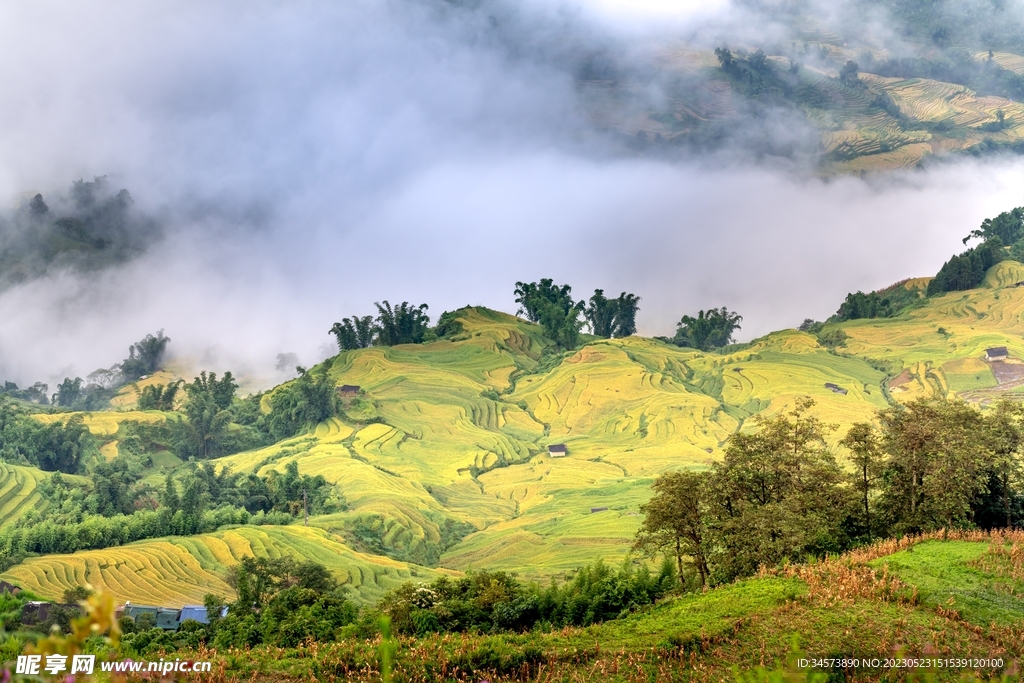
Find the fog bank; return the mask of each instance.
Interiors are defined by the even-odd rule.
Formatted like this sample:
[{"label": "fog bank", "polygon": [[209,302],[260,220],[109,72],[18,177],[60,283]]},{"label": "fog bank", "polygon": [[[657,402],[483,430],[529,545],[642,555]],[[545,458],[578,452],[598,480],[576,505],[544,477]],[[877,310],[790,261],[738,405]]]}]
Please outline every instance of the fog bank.
[{"label": "fog bank", "polygon": [[[344,316],[372,314],[374,301],[429,303],[431,316],[469,303],[514,311],[514,281],[551,277],[585,298],[596,288],[641,295],[640,333],[671,334],[680,315],[722,304],[744,315],[742,339],[832,314],[848,291],[876,289],[906,277],[932,274],[982,219],[1019,204],[1024,168],[1018,161],[961,162],[872,178],[818,179],[806,168],[727,155],[649,159],[629,152],[592,123],[578,98],[573,69],[643,29],[643,21],[616,33],[608,9],[534,3],[527,12],[499,2],[467,8],[444,2],[248,2],[6,6],[0,10],[0,145],[0,195],[62,193],[72,179],[106,175],[162,225],[163,239],[128,264],[91,273],[63,272],[7,289],[0,297],[0,380],[54,382],[113,364],[145,333],[165,329],[172,354],[208,368],[272,376],[278,353],[293,353],[307,365],[333,352],[329,326]],[[684,28],[704,19],[708,9],[674,19]]]}]

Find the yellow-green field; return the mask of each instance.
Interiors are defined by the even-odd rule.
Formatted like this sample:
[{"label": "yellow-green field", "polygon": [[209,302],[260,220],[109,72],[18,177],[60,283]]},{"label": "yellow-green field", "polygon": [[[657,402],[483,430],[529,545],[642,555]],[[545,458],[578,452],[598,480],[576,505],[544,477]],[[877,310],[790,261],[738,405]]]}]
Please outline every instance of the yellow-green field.
[{"label": "yellow-green field", "polygon": [[[52,475],[33,467],[12,465],[0,461],[0,526],[16,522],[29,511],[36,510],[42,512],[49,505],[38,489],[40,484]],[[63,474],[65,481],[84,483],[88,481],[83,478]]]},{"label": "yellow-green field", "polygon": [[[400,580],[433,572],[408,562],[461,570],[501,568],[539,579],[567,571],[599,557],[615,563],[625,556],[641,519],[639,511],[655,475],[675,468],[703,468],[720,458],[729,435],[756,428],[754,417],[785,412],[804,396],[815,398],[814,415],[837,427],[828,438],[842,458],[840,440],[851,423],[869,419],[890,400],[907,401],[923,395],[958,395],[983,403],[1001,394],[1024,396],[1024,286],[1024,265],[1005,261],[988,272],[983,288],[936,297],[897,318],[852,321],[836,325],[848,334],[846,346],[833,352],[821,346],[814,335],[794,330],[777,331],[729,353],[705,353],[646,338],[593,339],[575,352],[556,355],[535,324],[479,307],[462,311],[463,333],[452,339],[423,345],[380,347],[345,352],[325,362],[334,382],[362,386],[361,396],[344,401],[344,413],[307,433],[262,449],[218,459],[218,467],[263,474],[297,461],[302,474],[323,475],[345,501],[345,511],[310,518],[310,527],[240,528],[194,538],[144,542],[121,548],[31,559],[4,575],[51,596],[77,580],[104,585],[125,599],[178,604],[195,601],[212,588],[223,590],[223,570],[244,553],[293,555],[324,560],[366,601]],[[93,434],[111,440],[124,420],[165,420],[162,413],[114,412],[86,416]],[[1008,346],[1012,358],[995,368],[982,358],[990,346]],[[566,443],[568,457],[550,458],[548,445]],[[927,280],[912,280],[904,286],[920,289]],[[375,549],[395,559],[355,551]],[[1006,380],[1020,367],[1021,383]],[[839,385],[846,393],[833,393],[825,383]]]},{"label": "yellow-green field", "polygon": [[373,601],[385,591],[409,580],[430,582],[440,574],[437,570],[407,565],[384,557],[367,555],[353,551],[337,536],[316,528],[290,526],[286,527],[240,527],[201,536],[146,541],[108,549],[30,559],[2,575],[4,579],[49,598],[59,598],[65,589],[80,585],[88,585],[114,595],[116,600],[173,607],[202,603],[205,594],[212,593],[234,599],[234,591],[223,581],[227,568],[244,556],[273,557],[290,556],[301,560],[312,559],[324,564],[350,589],[353,599],[359,602]]}]

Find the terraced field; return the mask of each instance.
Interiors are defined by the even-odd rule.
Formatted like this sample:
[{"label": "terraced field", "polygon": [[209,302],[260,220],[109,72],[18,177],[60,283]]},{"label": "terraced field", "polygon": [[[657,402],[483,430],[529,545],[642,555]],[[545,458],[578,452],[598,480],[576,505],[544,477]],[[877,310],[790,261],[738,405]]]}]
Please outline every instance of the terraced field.
[{"label": "terraced field", "polygon": [[326,565],[351,591],[352,598],[360,602],[372,602],[385,591],[407,580],[431,581],[439,575],[437,570],[409,566],[387,558],[354,552],[338,537],[319,529],[297,526],[283,527],[240,527],[201,536],[139,542],[122,547],[29,559],[0,576],[47,598],[58,598],[66,588],[87,584],[114,595],[117,600],[173,607],[201,603],[205,594],[214,593],[234,599],[233,590],[223,581],[227,568],[244,556],[271,557],[290,556],[300,559],[313,559]]},{"label": "terraced field", "polygon": [[[12,465],[0,461],[0,526],[14,523],[31,510],[44,511],[48,504],[38,489],[40,484],[52,475],[33,467]],[[78,481],[79,478],[64,474],[65,480]],[[85,484],[85,480],[81,479],[81,483]]]},{"label": "terraced field", "polygon": [[[890,400],[906,401],[921,396],[958,394],[983,403],[1001,394],[1024,396],[1024,384],[1007,381],[1024,347],[1024,265],[1006,261],[989,270],[983,288],[936,297],[899,318],[850,321],[839,325],[849,337],[836,353],[822,347],[814,335],[794,330],[778,331],[728,353],[704,353],[645,338],[593,339],[575,352],[556,354],[534,324],[480,307],[462,310],[463,334],[436,343],[347,351],[325,362],[333,381],[362,387],[359,397],[344,399],[344,413],[303,435],[260,449],[217,460],[217,467],[264,474],[296,462],[303,474],[323,475],[346,503],[343,512],[310,518],[310,528],[240,528],[190,539],[170,539],[57,558],[34,558],[6,575],[50,595],[79,579],[107,585],[120,596],[138,601],[193,602],[211,589],[222,590],[222,571],[245,552],[323,557],[366,600],[403,578],[433,572],[408,563],[456,569],[503,568],[542,580],[600,557],[618,563],[628,551],[653,477],[670,469],[706,467],[720,457],[731,433],[756,429],[754,416],[783,413],[805,395],[815,398],[814,415],[838,427],[828,438],[841,456],[838,443],[851,423],[869,419]],[[89,428],[104,439],[114,439],[123,420],[162,420],[163,414],[128,411],[87,415]],[[985,347],[1006,345],[1012,359],[996,373],[983,359]],[[546,453],[550,444],[567,444],[568,457],[552,458]],[[928,280],[906,281],[907,288],[923,288]]]}]

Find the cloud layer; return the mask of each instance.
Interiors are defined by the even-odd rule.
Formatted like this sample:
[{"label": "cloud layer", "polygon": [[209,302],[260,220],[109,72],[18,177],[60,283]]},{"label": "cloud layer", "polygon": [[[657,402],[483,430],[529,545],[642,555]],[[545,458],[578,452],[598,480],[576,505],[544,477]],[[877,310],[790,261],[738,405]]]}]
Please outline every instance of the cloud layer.
[{"label": "cloud layer", "polygon": [[447,3],[354,0],[346,3],[198,2],[72,6],[42,3],[0,8],[0,194],[61,191],[71,179],[107,174],[164,224],[165,240],[128,266],[85,277],[68,273],[19,286],[0,295],[0,379],[30,381],[85,374],[123,358],[130,342],[163,327],[175,353],[205,367],[259,373],[272,371],[278,353],[293,352],[307,364],[330,353],[329,326],[343,316],[371,313],[374,300],[428,302],[432,314],[469,303],[513,311],[513,282],[551,276],[585,297],[596,287],[641,295],[640,332],[669,335],[681,314],[723,304],[744,314],[744,338],[831,314],[848,291],[875,289],[907,276],[930,275],[981,219],[1017,204],[1024,166],[1009,162],[967,162],[882,178],[822,180],[734,160],[644,160],[622,152],[591,126],[577,98],[572,70],[589,55],[625,42],[589,5],[580,13],[542,2],[523,12],[501,4],[470,10]]}]

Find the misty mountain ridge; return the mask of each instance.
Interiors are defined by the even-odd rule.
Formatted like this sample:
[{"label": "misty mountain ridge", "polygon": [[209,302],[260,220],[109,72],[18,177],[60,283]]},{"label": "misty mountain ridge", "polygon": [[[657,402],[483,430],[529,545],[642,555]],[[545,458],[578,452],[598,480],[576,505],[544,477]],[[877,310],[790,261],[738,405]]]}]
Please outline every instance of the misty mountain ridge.
[{"label": "misty mountain ridge", "polygon": [[838,4],[739,2],[725,15],[692,30],[692,35],[662,36],[638,56],[637,49],[593,51],[579,62],[575,74],[583,105],[593,125],[608,132],[633,153],[666,157],[724,152],[744,159],[789,158],[831,173],[859,173],[915,166],[940,157],[1024,151],[1024,9],[1017,3],[886,2],[868,0]]},{"label": "misty mountain ridge", "polygon": [[115,189],[104,176],[90,181],[80,180],[73,182],[66,195],[47,198],[38,192],[8,215],[0,217],[0,290],[14,285],[61,271],[94,271],[125,262],[140,254],[161,236],[156,221],[140,212],[127,189]]}]

